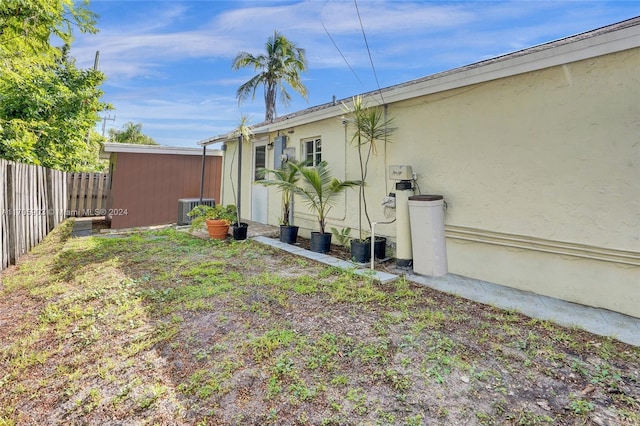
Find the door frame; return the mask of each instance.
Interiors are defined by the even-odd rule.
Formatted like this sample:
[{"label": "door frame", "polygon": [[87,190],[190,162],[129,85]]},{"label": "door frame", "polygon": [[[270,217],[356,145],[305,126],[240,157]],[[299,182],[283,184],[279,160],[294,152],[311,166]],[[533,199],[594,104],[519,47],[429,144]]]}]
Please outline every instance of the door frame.
[{"label": "door frame", "polygon": [[[251,169],[251,221],[264,224],[267,224],[268,220],[268,188],[256,182],[256,173],[257,167],[267,167],[268,163],[268,138],[262,138],[257,140],[252,144]],[[258,148],[264,148],[264,165],[257,165],[258,156],[255,154]]]}]

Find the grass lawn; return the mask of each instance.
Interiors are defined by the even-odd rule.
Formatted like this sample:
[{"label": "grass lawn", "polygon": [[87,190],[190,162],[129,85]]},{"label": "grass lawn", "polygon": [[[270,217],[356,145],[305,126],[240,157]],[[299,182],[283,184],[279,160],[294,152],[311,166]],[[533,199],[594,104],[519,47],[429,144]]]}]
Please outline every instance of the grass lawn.
[{"label": "grass lawn", "polygon": [[384,286],[350,272],[329,267],[252,242],[202,240],[171,229],[124,236],[69,238],[72,222],[67,220],[17,265],[0,273],[0,425],[90,424],[121,425],[308,424],[312,425],[391,424],[636,425],[640,424],[640,348],[444,294],[402,280]]}]

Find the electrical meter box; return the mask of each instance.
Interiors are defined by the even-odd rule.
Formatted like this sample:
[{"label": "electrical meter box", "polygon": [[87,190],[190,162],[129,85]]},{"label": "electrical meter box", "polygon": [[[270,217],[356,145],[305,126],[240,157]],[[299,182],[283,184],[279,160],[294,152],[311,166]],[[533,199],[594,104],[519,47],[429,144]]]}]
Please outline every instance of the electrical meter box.
[{"label": "electrical meter box", "polygon": [[403,165],[389,165],[389,178],[392,180],[413,180],[413,172],[411,166]]}]

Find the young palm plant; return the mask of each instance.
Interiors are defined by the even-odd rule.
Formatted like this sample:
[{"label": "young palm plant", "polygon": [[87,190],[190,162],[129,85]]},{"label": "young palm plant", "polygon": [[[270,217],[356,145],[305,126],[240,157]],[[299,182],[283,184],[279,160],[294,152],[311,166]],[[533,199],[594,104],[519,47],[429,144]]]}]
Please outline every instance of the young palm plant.
[{"label": "young palm plant", "polygon": [[283,164],[279,169],[260,169],[259,172],[263,177],[271,176],[271,179],[267,179],[259,181],[260,184],[267,186],[273,186],[280,190],[282,194],[282,214],[280,232],[280,241],[288,243],[296,243],[298,227],[291,225],[291,208],[293,200],[294,189],[300,178],[299,168],[307,166],[308,162],[298,162],[290,161]]},{"label": "young palm plant", "polygon": [[[238,154],[237,181],[238,185],[238,194],[236,195],[233,176],[232,177],[233,169],[233,160],[235,157],[235,152],[231,161],[231,166],[229,174],[231,184],[231,188],[238,207],[236,210],[236,229],[237,229],[249,226],[245,223],[241,222],[240,202],[241,198],[240,192],[241,188],[241,175],[242,165],[240,162],[243,142],[250,140],[253,136],[253,132],[249,124],[250,118],[246,115],[242,115],[237,128],[233,131],[232,135],[237,138],[236,150]],[[244,231],[240,231],[240,234],[245,234],[244,238],[240,237],[240,239],[246,239],[246,228]],[[234,237],[238,232],[239,231],[234,231]]]},{"label": "young palm plant", "polygon": [[364,104],[362,97],[357,96],[353,98],[351,109],[345,106],[343,109],[347,116],[347,122],[353,125],[353,131],[352,142],[357,146],[360,170],[359,207],[359,224],[358,228],[359,232],[359,239],[363,241],[363,235],[362,214],[364,213],[370,232],[371,226],[371,221],[368,210],[366,196],[365,186],[368,173],[368,166],[372,153],[375,157],[377,153],[376,141],[388,142],[392,134],[397,128],[391,127],[393,119],[386,118],[384,109],[380,107],[370,107]]},{"label": "young palm plant", "polygon": [[[347,189],[361,184],[360,180],[348,180],[342,181],[332,176],[328,165],[326,161],[322,161],[315,166],[308,166],[297,164],[292,164],[293,167],[298,170],[302,183],[293,187],[294,193],[300,195],[303,200],[316,216],[319,227],[319,232],[312,232],[312,251],[316,246],[318,251],[328,252],[330,244],[331,233],[325,233],[327,215],[334,206],[338,200],[338,196]],[[314,245],[314,238],[320,238],[326,241],[322,244]]]}]

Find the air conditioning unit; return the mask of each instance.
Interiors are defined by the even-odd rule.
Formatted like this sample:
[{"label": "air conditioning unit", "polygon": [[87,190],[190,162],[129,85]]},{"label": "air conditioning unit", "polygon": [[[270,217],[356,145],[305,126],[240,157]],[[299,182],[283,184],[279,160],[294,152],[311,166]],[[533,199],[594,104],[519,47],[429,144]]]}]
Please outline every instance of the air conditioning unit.
[{"label": "air conditioning unit", "polygon": [[178,200],[178,214],[177,225],[190,225],[193,219],[187,215],[192,209],[198,205],[202,205],[215,206],[215,199],[211,198],[204,198],[201,203],[200,198],[184,198]]}]

